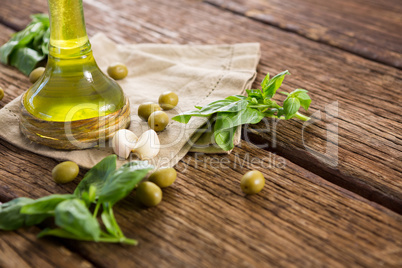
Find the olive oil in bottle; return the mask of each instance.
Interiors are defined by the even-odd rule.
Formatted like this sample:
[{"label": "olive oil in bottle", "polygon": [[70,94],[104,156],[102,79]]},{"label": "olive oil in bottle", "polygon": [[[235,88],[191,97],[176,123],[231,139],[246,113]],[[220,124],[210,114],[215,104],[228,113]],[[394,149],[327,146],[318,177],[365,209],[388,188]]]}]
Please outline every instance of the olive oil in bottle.
[{"label": "olive oil in bottle", "polygon": [[[50,30],[49,55],[45,72],[37,82],[24,94],[22,102],[25,112],[21,112],[22,120],[20,125],[23,133],[29,138],[38,142],[57,148],[70,148],[65,146],[66,135],[60,135],[60,129],[53,134],[56,123],[69,123],[77,121],[95,119],[119,113],[128,103],[121,88],[116,82],[105,75],[99,68],[94,59],[86,31],[83,13],[82,0],[48,0],[50,15]],[[85,133],[77,133],[87,131],[80,122],[80,129],[69,129],[76,140],[80,137],[94,140],[94,127],[106,127],[98,123],[90,123],[88,132],[92,132],[91,137],[85,137]],[[126,118],[124,123],[106,122],[114,128],[111,130],[101,130],[102,133],[106,131],[108,137],[120,127],[127,127]],[[48,132],[39,133],[38,129],[45,129],[49,126]],[[122,118],[112,117],[107,120],[122,120]],[[123,116],[128,117],[130,112],[125,111]],[[41,126],[32,123],[36,119]],[[51,144],[46,143],[46,139],[52,140]],[[57,140],[61,141],[62,145],[57,146]],[[29,121],[29,125],[23,124]]]}]

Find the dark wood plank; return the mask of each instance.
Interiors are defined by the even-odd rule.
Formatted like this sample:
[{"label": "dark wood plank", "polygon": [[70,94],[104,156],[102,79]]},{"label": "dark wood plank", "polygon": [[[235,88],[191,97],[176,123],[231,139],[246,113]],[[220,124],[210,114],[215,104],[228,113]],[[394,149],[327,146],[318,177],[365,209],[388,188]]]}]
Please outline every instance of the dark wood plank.
[{"label": "dark wood plank", "polygon": [[[117,42],[210,43],[229,43],[253,41],[261,42],[262,56],[257,81],[261,81],[266,72],[275,73],[288,68],[293,75],[287,78],[284,84],[284,90],[291,90],[299,86],[310,90],[313,101],[311,113],[319,111],[325,112],[327,106],[337,101],[339,114],[332,121],[338,128],[338,165],[333,167],[315,155],[322,155],[326,141],[326,128],[329,124],[324,121],[305,129],[305,144],[300,138],[301,124],[296,121],[281,122],[276,135],[276,149],[285,156],[333,181],[349,189],[396,211],[402,212],[402,187],[401,174],[402,128],[399,90],[402,86],[402,71],[360,57],[268,26],[200,2],[176,2],[156,1],[118,2],[85,0],[85,4],[88,30],[91,35],[100,30],[106,33]],[[39,1],[22,1],[17,5],[12,0],[6,0],[0,14],[1,18],[23,29],[31,9],[46,12],[46,3]],[[260,137],[271,142],[270,133]],[[308,145],[311,151],[307,151],[304,144]]]},{"label": "dark wood plank", "polygon": [[72,252],[61,245],[59,241],[49,239],[45,240],[41,239],[36,239],[35,234],[40,230],[35,227],[25,229],[22,229],[15,232],[10,232],[0,231],[0,267],[9,268],[42,267],[40,268],[65,267],[71,267],[84,268],[95,267],[90,263],[77,254]]},{"label": "dark wood plank", "polygon": [[377,1],[357,0],[350,1],[346,0],[325,1],[313,0],[302,1],[298,0],[285,1],[275,0],[206,0],[206,2],[214,5],[285,30],[299,34],[312,40],[322,42],[351,52],[369,59],[393,66],[402,69],[402,63],[402,22],[400,18],[402,13],[402,5],[400,1],[396,0]]},{"label": "dark wood plank", "polygon": [[[134,193],[115,206],[117,220],[128,237],[136,238],[140,242],[138,247],[132,247],[109,244],[98,244],[55,239],[74,251],[88,258],[94,265],[102,267],[128,267],[134,264],[141,267],[154,266],[157,261],[158,267],[207,267],[216,266],[259,267],[269,264],[277,266],[326,266],[337,267],[350,265],[375,267],[381,265],[389,267],[397,267],[402,264],[402,216],[330,183],[283,158],[243,142],[228,156],[192,154],[187,156],[176,166],[179,176],[175,184],[164,191],[164,200],[158,207],[146,209],[137,203]],[[7,159],[13,159],[13,165],[0,162],[1,201],[20,196],[29,196],[35,198],[53,193],[72,193],[78,180],[63,186],[56,185],[52,182],[50,169],[55,165],[54,161],[19,149],[0,140],[0,151],[7,151]],[[267,179],[265,188],[260,194],[253,196],[243,196],[238,183],[243,173],[251,169],[259,169]],[[32,258],[42,258],[42,256],[33,254]],[[39,244],[49,239],[40,239]]]}]

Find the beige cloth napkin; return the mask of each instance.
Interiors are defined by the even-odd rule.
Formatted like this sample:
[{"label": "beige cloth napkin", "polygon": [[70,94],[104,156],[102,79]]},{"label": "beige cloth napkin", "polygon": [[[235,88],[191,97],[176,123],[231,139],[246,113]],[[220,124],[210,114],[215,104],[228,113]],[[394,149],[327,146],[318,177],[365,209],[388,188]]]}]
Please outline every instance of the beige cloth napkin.
[{"label": "beige cloth napkin", "polygon": [[[160,94],[165,91],[170,90],[176,92],[179,97],[179,103],[176,109],[167,112],[170,117],[182,112],[194,109],[194,105],[202,106],[212,101],[225,98],[230,95],[242,93],[245,89],[250,87],[255,78],[256,70],[260,54],[259,43],[249,43],[229,45],[183,45],[149,44],[116,44],[101,33],[94,36],[91,40],[94,55],[100,68],[105,72],[108,65],[118,61],[127,65],[129,73],[125,79],[118,81],[131,102],[131,122],[130,129],[138,136],[148,129],[148,125],[137,116],[138,105],[147,101],[157,102]],[[35,153],[60,160],[71,160],[86,168],[90,168],[106,156],[113,153],[112,147],[108,146],[83,150],[65,151],[57,150],[31,142],[20,133],[18,121],[19,115],[20,96],[0,110],[0,137],[17,146]],[[172,120],[166,129],[158,134],[161,144],[161,151],[151,162],[157,166],[174,166],[189,150],[193,144],[206,130],[202,128],[207,118],[192,118],[188,124],[182,124]],[[208,146],[195,148],[194,151],[207,151],[211,136],[205,135],[199,144]],[[209,152],[220,152],[215,148]]]}]

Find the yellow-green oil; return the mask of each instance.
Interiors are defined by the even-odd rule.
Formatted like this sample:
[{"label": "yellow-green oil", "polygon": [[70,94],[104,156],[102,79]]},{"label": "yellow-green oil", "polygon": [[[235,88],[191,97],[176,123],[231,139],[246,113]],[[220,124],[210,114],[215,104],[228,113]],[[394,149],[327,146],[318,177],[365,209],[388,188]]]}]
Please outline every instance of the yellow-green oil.
[{"label": "yellow-green oil", "polygon": [[37,118],[48,121],[66,122],[93,118],[110,114],[122,108],[125,103],[125,97],[119,85],[100,71],[93,57],[90,44],[86,33],[82,7],[82,0],[49,0],[50,20],[51,31],[48,62],[44,74],[24,95],[23,103],[27,111]]}]

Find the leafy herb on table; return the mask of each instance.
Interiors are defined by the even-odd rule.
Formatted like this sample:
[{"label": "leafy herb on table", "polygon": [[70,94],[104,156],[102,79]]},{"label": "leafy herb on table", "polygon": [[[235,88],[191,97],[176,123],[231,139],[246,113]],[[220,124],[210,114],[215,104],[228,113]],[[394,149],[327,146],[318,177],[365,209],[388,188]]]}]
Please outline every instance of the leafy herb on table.
[{"label": "leafy herb on table", "polygon": [[38,63],[45,59],[49,53],[48,48],[50,38],[49,17],[45,14],[37,14],[31,16],[32,20],[25,29],[13,35],[9,41],[0,47],[0,60],[1,62],[15,67],[26,75],[29,75],[34,68],[38,65]]},{"label": "leafy herb on table", "polygon": [[234,148],[233,140],[234,138],[234,133],[237,127],[244,124],[257,124],[265,117],[281,119],[286,119],[297,118],[303,121],[308,121],[310,118],[297,112],[301,107],[307,111],[310,105],[311,100],[305,89],[297,89],[290,93],[280,92],[287,96],[282,106],[272,99],[282,84],[285,76],[291,73],[284,71],[271,78],[268,73],[261,84],[261,89],[256,89],[246,90],[248,96],[238,95],[229,96],[225,99],[212,102],[203,107],[195,106],[196,110],[185,112],[174,117],[172,119],[182,123],[188,123],[193,116],[198,117],[207,117],[211,120],[216,120],[214,126],[214,135],[215,141],[223,150],[228,151]]},{"label": "leafy herb on table", "polygon": [[[5,230],[13,230],[23,227],[35,225],[40,223],[47,218],[54,217],[57,228],[54,229],[48,228],[39,233],[38,237],[49,236],[54,236],[77,240],[128,244],[132,245],[136,245],[137,241],[124,236],[114,216],[113,209],[113,205],[125,197],[141,182],[148,172],[154,168],[145,161],[135,161],[125,164],[120,168],[116,170],[116,155],[112,155],[105,158],[96,165],[90,170],[86,174],[75,190],[73,194],[56,194],[40,198],[36,200],[21,197],[0,205],[0,229]],[[103,231],[97,218],[101,207],[103,208],[100,218],[107,231]],[[95,204],[94,212],[91,212],[90,207]]]}]

